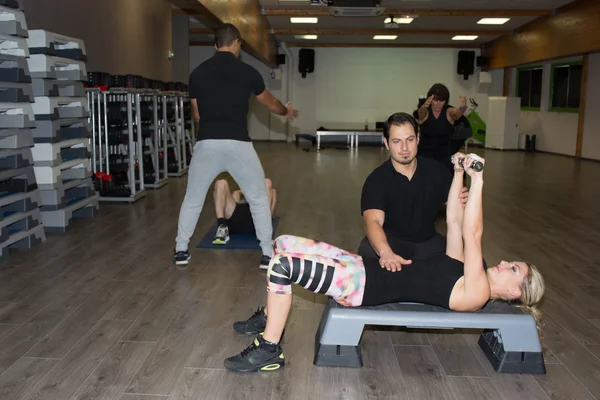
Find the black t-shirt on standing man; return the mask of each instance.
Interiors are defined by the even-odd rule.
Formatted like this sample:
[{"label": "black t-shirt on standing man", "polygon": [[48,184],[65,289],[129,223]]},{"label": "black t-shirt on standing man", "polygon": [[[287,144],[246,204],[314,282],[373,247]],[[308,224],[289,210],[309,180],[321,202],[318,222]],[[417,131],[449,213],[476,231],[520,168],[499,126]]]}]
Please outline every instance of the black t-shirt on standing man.
[{"label": "black t-shirt on standing man", "polygon": [[197,140],[214,139],[226,139],[242,141],[250,141],[247,125],[247,118],[250,96],[256,96],[262,93],[266,87],[264,80],[256,69],[238,59],[233,53],[225,51],[218,51],[213,57],[200,64],[190,75],[189,84],[189,99],[196,99],[200,117]]}]

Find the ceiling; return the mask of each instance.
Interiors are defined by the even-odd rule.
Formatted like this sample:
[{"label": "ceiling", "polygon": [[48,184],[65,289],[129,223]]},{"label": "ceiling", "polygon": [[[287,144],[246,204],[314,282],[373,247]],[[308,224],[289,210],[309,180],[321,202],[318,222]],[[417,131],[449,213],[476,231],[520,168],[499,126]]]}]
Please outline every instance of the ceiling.
[{"label": "ceiling", "polygon": [[[544,15],[552,14],[554,10],[574,1],[571,0],[381,0],[380,5],[387,9],[382,15],[374,17],[336,17],[329,15],[327,6],[310,4],[319,0],[294,1],[284,0],[259,0],[278,41],[297,46],[346,46],[354,44],[362,46],[393,46],[430,47],[434,46],[447,47],[478,47],[512,31]],[[212,38],[210,32],[202,22],[202,16],[190,19],[190,42],[210,42]],[[414,17],[411,24],[400,24],[394,28],[385,28],[384,19],[389,18],[391,14],[395,19],[407,14]],[[484,25],[476,23],[483,17],[507,17],[509,21],[501,25]],[[293,17],[318,17],[318,23],[292,23],[289,18]],[[372,37],[377,34],[398,36],[393,40],[376,40]],[[473,40],[453,40],[454,35],[471,35],[478,37]],[[301,35],[316,35],[317,39],[303,39]]]}]

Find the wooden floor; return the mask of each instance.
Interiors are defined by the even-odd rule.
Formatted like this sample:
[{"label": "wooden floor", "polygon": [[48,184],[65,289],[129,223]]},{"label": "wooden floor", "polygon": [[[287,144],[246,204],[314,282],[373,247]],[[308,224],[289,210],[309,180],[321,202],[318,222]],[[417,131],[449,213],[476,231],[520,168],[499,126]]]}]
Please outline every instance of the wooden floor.
[{"label": "wooden floor", "polygon": [[[177,271],[171,263],[178,214],[187,178],[176,179],[133,205],[102,204],[102,214],[94,219],[77,221],[68,233],[49,236],[48,240],[27,253],[21,253],[0,264],[0,398],[4,400],[32,399],[47,400],[92,399],[141,400],[190,399],[527,399],[600,399],[600,164],[551,155],[488,151],[486,156],[484,254],[489,264],[503,259],[526,259],[540,266],[550,286],[542,308],[545,324],[544,343],[547,374],[543,376],[496,374],[477,345],[477,331],[433,332],[392,330],[367,331],[363,338],[364,367],[360,369],[325,368],[312,366],[314,335],[325,299],[298,289],[283,344],[287,360],[286,369],[269,374],[237,375],[223,370],[223,359],[241,351],[251,339],[237,336],[230,326],[234,321],[247,318],[265,299],[265,272],[258,269],[260,251],[204,251],[194,248],[214,220],[210,196],[191,243],[192,261],[187,271]],[[355,251],[361,238],[360,193],[365,176],[388,156],[380,148],[360,148],[358,152],[331,149],[307,153],[290,144],[258,144],[257,148],[266,172],[278,190],[279,234],[288,233],[320,239]]]}]

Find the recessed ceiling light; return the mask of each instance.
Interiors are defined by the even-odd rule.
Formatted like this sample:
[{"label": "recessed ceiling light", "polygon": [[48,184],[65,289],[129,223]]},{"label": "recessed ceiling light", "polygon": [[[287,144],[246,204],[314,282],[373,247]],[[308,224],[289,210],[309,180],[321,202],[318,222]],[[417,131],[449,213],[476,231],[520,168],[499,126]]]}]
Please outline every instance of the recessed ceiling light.
[{"label": "recessed ceiling light", "polygon": [[395,40],[397,37],[397,35],[376,35],[372,38],[375,40]]},{"label": "recessed ceiling light", "polygon": [[474,35],[457,35],[453,37],[452,40],[474,40],[478,38],[478,36]]},{"label": "recessed ceiling light", "polygon": [[500,25],[501,25],[505,23],[511,19],[509,18],[483,18],[476,23],[481,24]]},{"label": "recessed ceiling light", "polygon": [[295,35],[296,40],[297,39],[301,39],[314,40],[318,38],[318,36],[316,35]]},{"label": "recessed ceiling light", "polygon": [[[410,24],[414,19],[413,17],[407,16],[405,17],[394,17],[393,19],[393,23],[402,24]],[[392,23],[392,18],[389,17],[384,20],[384,24],[387,24]]]},{"label": "recessed ceiling light", "polygon": [[316,17],[291,17],[290,19],[291,23],[318,23],[318,18]]}]

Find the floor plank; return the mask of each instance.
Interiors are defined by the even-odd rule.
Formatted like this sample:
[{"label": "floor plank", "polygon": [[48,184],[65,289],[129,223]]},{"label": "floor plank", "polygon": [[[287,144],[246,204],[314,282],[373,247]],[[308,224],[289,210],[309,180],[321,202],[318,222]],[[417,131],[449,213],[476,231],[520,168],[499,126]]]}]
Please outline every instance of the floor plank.
[{"label": "floor plank", "polygon": [[534,377],[550,398],[554,400],[568,400],[572,399],[591,400],[595,399],[581,384],[564,365],[547,365],[547,375],[537,375]]},{"label": "floor plank", "polygon": [[448,379],[449,386],[452,388],[453,399],[458,400],[500,400],[504,397],[502,397],[490,378],[472,377],[463,377],[453,376]]},{"label": "floor plank", "polygon": [[0,397],[4,400],[16,400],[21,399],[60,361],[56,359],[49,359],[27,358],[25,357],[20,359],[15,363],[4,373],[0,375]]},{"label": "floor plank", "polygon": [[109,352],[130,325],[129,321],[99,321],[97,325],[59,362],[48,374],[44,376],[31,392],[22,399],[31,400],[59,400],[70,399],[93,371],[97,368],[101,361]]},{"label": "floor plank", "polygon": [[45,308],[25,323],[13,331],[0,342],[0,373],[8,368],[37,344],[50,332],[57,327],[60,323],[68,318],[85,300],[87,295],[71,293],[56,299]]},{"label": "floor plank", "polygon": [[147,357],[154,346],[152,343],[120,342],[116,344],[98,367],[88,378],[78,391],[72,398],[72,400],[88,400],[111,399],[118,398],[123,392],[126,387]]}]

